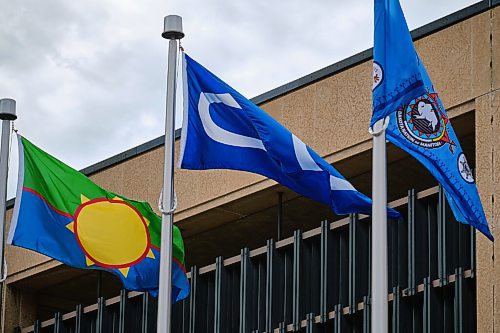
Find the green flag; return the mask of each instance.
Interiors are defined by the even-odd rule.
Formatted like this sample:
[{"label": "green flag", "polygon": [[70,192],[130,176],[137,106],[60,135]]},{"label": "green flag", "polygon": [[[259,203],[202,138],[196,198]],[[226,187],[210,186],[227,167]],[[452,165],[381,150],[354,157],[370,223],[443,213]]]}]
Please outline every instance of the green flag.
[{"label": "green flag", "polygon": [[[132,290],[146,291],[156,294],[158,287],[158,279],[160,259],[160,248],[161,218],[154,212],[148,203],[129,199],[101,188],[84,175],[63,163],[40,149],[18,134],[19,150],[19,179],[13,218],[8,239],[9,243],[41,253],[74,267],[105,270],[111,272],[120,278],[125,288]],[[174,301],[185,298],[189,293],[189,287],[184,268],[184,244],[179,230],[174,224],[173,235],[172,293]]]}]

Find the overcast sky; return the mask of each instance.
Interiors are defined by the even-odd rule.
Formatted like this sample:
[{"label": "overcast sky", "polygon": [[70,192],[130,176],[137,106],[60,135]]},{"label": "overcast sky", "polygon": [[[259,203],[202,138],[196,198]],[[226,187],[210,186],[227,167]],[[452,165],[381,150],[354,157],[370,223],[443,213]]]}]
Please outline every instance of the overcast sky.
[{"label": "overcast sky", "polygon": [[[372,46],[373,26],[373,0],[311,0],[307,1],[289,0],[276,1],[264,0],[240,1],[236,0],[188,0],[168,1],[146,0],[91,0],[79,1],[57,0],[0,0],[0,98],[10,97],[17,100],[18,120],[15,127],[31,141],[73,167],[80,169],[164,134],[165,84],[167,53],[167,42],[161,36],[164,15],[175,14],[182,15],[186,37],[181,41],[187,53],[243,94],[250,98],[336,62]],[[469,0],[400,0],[411,30],[477,2]],[[14,195],[18,148],[12,146],[9,197]]]}]

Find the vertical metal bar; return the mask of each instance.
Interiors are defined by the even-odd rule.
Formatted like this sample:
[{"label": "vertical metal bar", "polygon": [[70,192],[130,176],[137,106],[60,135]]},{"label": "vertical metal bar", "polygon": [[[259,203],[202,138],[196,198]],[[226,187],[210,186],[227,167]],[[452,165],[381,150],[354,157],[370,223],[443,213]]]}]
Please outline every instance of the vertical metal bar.
[{"label": "vertical metal bar", "polygon": [[463,269],[464,268],[460,267],[455,269],[455,287],[454,310],[455,325],[454,332],[456,333],[462,333],[464,329],[463,326],[464,319],[463,316]]},{"label": "vertical metal bar", "polygon": [[119,316],[119,323],[118,332],[121,333],[125,333],[127,315],[126,314],[128,297],[127,296],[127,291],[123,288],[120,292]]},{"label": "vertical metal bar", "polygon": [[399,333],[400,319],[400,292],[400,288],[400,286],[393,287],[393,292],[392,313],[392,332],[395,333]]},{"label": "vertical metal bar", "polygon": [[292,322],[294,331],[300,329],[300,286],[301,256],[302,238],[302,234],[301,230],[296,230],[294,233],[294,254],[293,277],[293,303],[292,307],[293,311]]},{"label": "vertical metal bar", "polygon": [[314,333],[314,313],[308,313],[306,317],[306,333]]},{"label": "vertical metal bar", "polygon": [[282,323],[279,323],[279,333],[286,333],[286,324],[284,322],[280,322]]},{"label": "vertical metal bar", "polygon": [[342,328],[342,315],[343,317],[342,310],[342,306],[341,304],[337,304],[334,309],[335,313],[334,324],[333,322],[334,329],[334,333],[343,333]]},{"label": "vertical metal bar", "polygon": [[287,286],[287,259],[286,250],[282,248],[279,252],[276,248],[275,242],[273,248],[274,254],[274,260],[273,277],[272,284],[273,282],[272,291],[273,296],[272,309],[272,325],[273,329],[278,327],[279,323],[287,320],[287,307],[286,302]]},{"label": "vertical metal bar", "polygon": [[269,239],[267,242],[267,246],[266,267],[267,265],[266,274],[266,321],[265,328],[266,332],[272,332],[272,316],[273,310],[272,312],[273,302],[273,278],[274,264],[273,266],[274,258],[274,254],[275,244],[273,239]]},{"label": "vertical metal bar", "polygon": [[337,305],[334,305],[334,316],[332,324],[333,332],[334,333],[342,333],[339,330],[338,325],[339,315],[337,309]]},{"label": "vertical metal bar", "polygon": [[40,320],[35,320],[34,325],[34,333],[41,333],[41,324]]},{"label": "vertical metal bar", "polygon": [[244,247],[241,251],[241,255],[240,264],[241,262],[240,271],[240,322],[239,333],[247,333],[249,329],[247,319],[247,302],[248,294],[247,296],[248,284],[248,279],[249,249]]},{"label": "vertical metal bar", "polygon": [[54,333],[63,333],[67,332],[67,329],[66,329],[62,320],[62,315],[60,312],[56,312],[54,318]]},{"label": "vertical metal bar", "polygon": [[283,192],[278,192],[278,205],[277,224],[277,239],[279,242],[282,238],[282,234],[283,214]]},{"label": "vertical metal bar", "polygon": [[432,286],[431,285],[431,281],[430,277],[426,277],[424,280],[424,286],[423,317],[423,333],[430,333],[431,331],[431,290]]},{"label": "vertical metal bar", "polygon": [[190,295],[190,301],[189,308],[190,306],[189,327],[189,333],[195,333],[196,325],[196,309],[197,291],[198,279],[199,271],[197,267],[198,266],[195,266],[191,268]]},{"label": "vertical metal bar", "polygon": [[259,332],[265,330],[265,285],[266,275],[265,277],[266,265],[261,261],[263,260],[258,260],[257,274],[257,278],[255,282],[257,283],[256,304],[257,302],[256,310],[257,316],[256,327]]},{"label": "vertical metal bar", "polygon": [[149,329],[149,314],[150,310],[149,301],[149,297],[148,293],[144,293],[142,296],[142,319],[141,332],[143,333],[147,333]]},{"label": "vertical metal bar", "polygon": [[438,203],[438,235],[439,239],[438,246],[438,264],[439,268],[438,273],[441,286],[447,285],[448,283],[447,277],[446,260],[446,200],[444,191],[441,185],[439,186]]},{"label": "vertical metal bar", "polygon": [[472,274],[471,275],[472,278],[475,278],[476,270],[476,233],[475,229],[471,226],[469,229],[471,234],[470,240],[471,238],[470,249],[471,261],[470,265]]},{"label": "vertical metal bar", "polygon": [[386,158],[386,147],[385,130],[389,122],[389,118],[378,120],[370,131],[373,137],[373,161],[372,194],[373,203],[372,210],[372,251],[371,255],[372,259],[371,273],[372,279],[371,281],[372,285],[371,291],[372,295],[372,330],[375,332],[388,332],[388,306],[387,297],[388,293],[387,254],[387,181]]},{"label": "vertical metal bar", "polygon": [[61,316],[60,312],[56,312],[54,315],[54,328],[53,332],[56,333],[60,333],[61,320]]},{"label": "vertical metal bar", "polygon": [[97,286],[96,290],[97,298],[101,297],[102,295],[101,296],[102,290],[101,292],[102,276],[102,271],[100,270],[98,270],[96,271],[97,275]]},{"label": "vertical metal bar", "polygon": [[171,307],[172,299],[171,295],[172,269],[172,251],[174,196],[174,157],[175,135],[175,123],[176,71],[178,47],[178,41],[185,36],[182,30],[182,20],[181,16],[172,15],[164,17],[164,31],[161,36],[169,40],[168,66],[167,77],[166,106],[164,157],[164,172],[162,194],[162,221],[160,258],[163,258],[160,265],[159,280],[158,314],[157,319],[157,333],[169,333],[171,328]]},{"label": "vertical metal bar", "polygon": [[370,315],[371,315],[371,311],[370,306],[371,308],[370,301],[370,297],[368,296],[364,296],[363,299],[364,306],[363,315],[363,333],[367,333],[371,332],[371,325],[370,327],[371,322]]},{"label": "vertical metal bar", "polygon": [[355,275],[356,259],[356,241],[355,243],[356,235],[356,220],[357,218],[355,214],[351,214],[349,218],[349,313],[352,314],[356,311],[356,285],[355,281],[356,279]]},{"label": "vertical metal bar", "polygon": [[7,186],[8,169],[10,136],[11,132],[10,123],[17,118],[16,113],[16,102],[14,99],[0,99],[0,118],[2,121],[2,128],[0,148],[0,279],[3,279],[6,274],[4,264],[4,256],[5,246],[4,241],[6,214]]},{"label": "vertical metal bar", "polygon": [[221,316],[222,282],[223,258],[220,256],[216,258],[215,284],[214,303],[214,333],[221,333]]},{"label": "vertical metal bar", "polygon": [[325,323],[328,319],[328,269],[328,246],[329,224],[327,220],[321,222],[321,252],[320,275],[320,313],[321,323]]},{"label": "vertical metal bar", "polygon": [[104,326],[104,322],[105,318],[104,314],[105,310],[105,302],[103,297],[99,297],[97,306],[98,304],[96,323],[96,333],[105,333]]},{"label": "vertical metal bar", "polygon": [[411,296],[415,294],[415,201],[415,193],[414,189],[408,191],[408,295]]},{"label": "vertical metal bar", "polygon": [[428,205],[427,208],[427,228],[428,232],[427,241],[427,259],[428,263],[427,267],[428,275],[432,281],[434,276],[433,273],[434,262],[433,259],[436,253],[433,249],[433,240],[434,234],[432,226],[431,215],[430,210]]},{"label": "vertical metal bar", "polygon": [[283,315],[281,321],[285,323],[289,323],[292,318],[292,299],[293,297],[291,292],[293,283],[293,274],[292,276],[293,268],[293,250],[291,254],[288,248],[283,252],[283,272],[284,270],[283,279],[283,294],[282,311]]},{"label": "vertical metal bar", "polygon": [[82,326],[82,321],[83,311],[81,303],[76,306],[75,321],[75,333],[83,333]]}]

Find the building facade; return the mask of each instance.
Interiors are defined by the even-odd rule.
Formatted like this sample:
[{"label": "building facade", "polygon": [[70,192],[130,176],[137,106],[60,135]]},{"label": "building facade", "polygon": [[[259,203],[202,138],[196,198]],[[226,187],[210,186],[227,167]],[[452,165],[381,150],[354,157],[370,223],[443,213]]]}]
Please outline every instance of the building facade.
[{"label": "building facade", "polygon": [[[194,171],[175,170],[175,182],[178,204],[175,219],[185,238],[187,266],[192,285],[192,296],[174,307],[174,332],[272,332],[303,331],[354,332],[369,331],[370,219],[365,216],[336,217],[328,208],[302,197],[259,175],[227,170]],[[428,172],[408,155],[388,144],[388,201],[404,215],[404,220],[389,222],[389,290],[391,330],[419,332],[500,332],[500,265],[494,254],[500,252],[499,245],[454,220],[442,192]],[[478,188],[493,235],[500,239],[500,35],[500,1],[486,0],[413,31],[416,47],[446,108],[469,161],[475,170]],[[141,293],[121,291],[119,283],[111,274],[73,269],[47,257],[22,249],[8,246],[6,252],[9,276],[2,286],[2,332],[151,332],[155,326],[155,300]],[[362,192],[371,194],[371,138],[367,130],[371,112],[371,49],[252,99],[332,164]],[[149,201],[155,208],[162,185],[163,138],[159,138],[82,170],[101,187],[128,197]]]}]

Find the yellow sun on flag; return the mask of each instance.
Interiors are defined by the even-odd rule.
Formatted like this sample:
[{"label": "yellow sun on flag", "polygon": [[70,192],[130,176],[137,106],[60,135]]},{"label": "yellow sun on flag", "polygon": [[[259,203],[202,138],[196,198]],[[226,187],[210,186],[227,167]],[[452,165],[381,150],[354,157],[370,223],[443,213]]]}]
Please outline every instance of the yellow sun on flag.
[{"label": "yellow sun on flag", "polygon": [[130,267],[141,261],[146,257],[155,258],[151,248],[150,236],[148,227],[149,221],[145,218],[131,205],[118,197],[111,199],[101,198],[90,200],[81,194],[81,204],[75,212],[73,221],[66,226],[73,232],[86,257],[87,266],[96,265],[107,268],[117,268],[126,278]]}]

